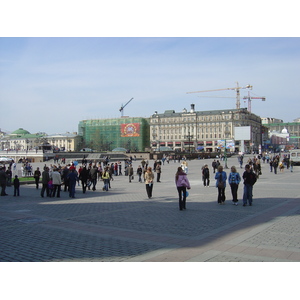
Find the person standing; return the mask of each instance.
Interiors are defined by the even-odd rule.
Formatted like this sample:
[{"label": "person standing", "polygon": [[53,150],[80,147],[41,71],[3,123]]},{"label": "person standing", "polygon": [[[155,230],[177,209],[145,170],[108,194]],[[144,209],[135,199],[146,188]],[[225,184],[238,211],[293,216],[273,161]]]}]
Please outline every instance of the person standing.
[{"label": "person standing", "polygon": [[50,180],[49,169],[48,167],[45,167],[44,171],[42,173],[42,182],[41,197],[44,197],[44,193],[46,190],[46,196],[49,197],[49,189],[48,184]]},{"label": "person standing", "polygon": [[156,172],[157,182],[162,182],[160,181],[161,173],[161,162],[157,162],[156,166],[156,170],[155,168]]},{"label": "person standing", "polygon": [[13,182],[14,188],[14,196],[20,196],[20,188],[19,190],[20,186],[20,182],[17,175],[15,175],[15,178]]},{"label": "person standing", "polygon": [[134,173],[133,168],[131,164],[129,164],[128,169],[128,174],[130,184],[132,179],[133,180],[134,177],[133,176]]},{"label": "person standing", "polygon": [[208,165],[207,164],[203,167],[202,174],[202,175],[204,187],[209,187],[210,180],[209,177],[210,177]]},{"label": "person standing", "polygon": [[274,170],[274,174],[277,174],[277,170],[279,162],[278,158],[276,156],[273,160],[272,165]]},{"label": "person standing", "polygon": [[217,168],[217,163],[215,159],[212,163],[212,164],[213,171],[214,175]]},{"label": "person standing", "polygon": [[231,169],[231,173],[229,174],[228,181],[231,188],[231,194],[232,192],[233,201],[232,199],[234,205],[238,205],[238,201],[237,197],[238,187],[241,180],[240,174],[237,171],[235,166],[232,166]]},{"label": "person standing", "polygon": [[136,172],[137,172],[137,174],[139,177],[139,182],[142,182],[142,177],[141,179],[143,171],[143,170],[141,166],[142,165],[139,165]]},{"label": "person standing", "polygon": [[150,167],[148,167],[146,172],[145,173],[145,182],[147,195],[149,199],[152,198],[153,184],[154,177],[154,173],[152,172],[152,168]]},{"label": "person standing", "polygon": [[98,170],[96,164],[92,167],[94,168],[91,168],[90,173],[91,180],[93,187],[92,185],[92,190],[95,191],[96,189],[97,180],[97,176]]},{"label": "person standing", "polygon": [[216,182],[216,186],[218,189],[218,198],[217,200],[218,204],[225,204],[225,199],[226,199],[225,195],[225,191],[226,185],[227,175],[225,171],[223,171],[223,166],[221,165],[218,166],[218,171],[215,176]]},{"label": "person standing", "polygon": [[109,187],[110,174],[109,173],[108,167],[105,167],[102,177],[103,181],[104,181],[104,185],[103,190],[108,191]]},{"label": "person standing", "polygon": [[186,208],[186,189],[191,189],[190,184],[186,174],[181,167],[178,167],[175,177],[175,182],[177,189],[179,197],[179,210],[185,210]]},{"label": "person standing", "polygon": [[253,195],[253,186],[255,183],[257,179],[256,176],[252,170],[250,165],[248,163],[245,167],[245,172],[243,173],[244,185],[243,202],[243,206],[246,206],[248,201],[250,207],[251,205],[252,207]]},{"label": "person standing", "polygon": [[7,173],[6,175],[5,171],[3,167],[0,167],[0,178],[1,192],[1,196],[5,196],[9,194],[6,193],[7,177]]},{"label": "person standing", "polygon": [[72,168],[68,175],[67,175],[69,183],[69,197],[74,198],[75,198],[75,193],[76,183],[78,179],[77,172],[76,170]]},{"label": "person standing", "polygon": [[34,173],[34,176],[36,187],[37,190],[39,187],[39,182],[41,174],[40,169],[39,171],[39,167],[38,166]]},{"label": "person standing", "polygon": [[57,198],[60,198],[61,184],[62,184],[61,175],[58,171],[57,167],[51,174],[53,187],[53,192],[52,196],[55,197],[55,193]]},{"label": "person standing", "polygon": [[82,190],[84,194],[86,191],[87,183],[89,176],[89,172],[86,167],[85,165],[84,165],[79,175],[79,180],[81,180]]}]

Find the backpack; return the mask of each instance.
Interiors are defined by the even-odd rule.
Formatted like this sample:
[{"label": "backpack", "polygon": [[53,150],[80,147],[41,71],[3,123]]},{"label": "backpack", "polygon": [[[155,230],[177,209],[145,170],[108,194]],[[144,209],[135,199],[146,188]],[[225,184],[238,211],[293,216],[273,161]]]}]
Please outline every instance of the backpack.
[{"label": "backpack", "polygon": [[204,168],[203,173],[204,176],[207,177],[209,176],[209,172],[208,168]]},{"label": "backpack", "polygon": [[250,178],[251,182],[251,185],[254,185],[256,183],[257,179],[257,177],[255,173],[251,172],[250,174],[251,174]]}]

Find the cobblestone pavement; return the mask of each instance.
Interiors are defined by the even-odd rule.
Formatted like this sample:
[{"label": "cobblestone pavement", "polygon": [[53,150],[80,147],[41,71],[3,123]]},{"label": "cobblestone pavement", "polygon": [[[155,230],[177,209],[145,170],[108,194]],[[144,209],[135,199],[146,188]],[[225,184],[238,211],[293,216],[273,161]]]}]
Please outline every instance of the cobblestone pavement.
[{"label": "cobblestone pavement", "polygon": [[[276,175],[270,172],[268,164],[262,164],[262,174],[254,187],[254,199],[253,206],[242,207],[241,202],[243,187],[241,183],[238,192],[240,202],[238,206],[232,205],[230,187],[226,188],[226,205],[217,205],[217,191],[213,173],[210,169],[211,187],[203,187],[201,179],[201,167],[205,162],[211,167],[212,159],[190,161],[188,175],[192,188],[187,199],[187,211],[179,211],[177,193],[174,183],[174,175],[179,164],[172,161],[162,166],[161,183],[154,183],[153,198],[149,200],[146,196],[145,184],[138,182],[138,176],[130,184],[127,176],[117,176],[111,184],[111,188],[108,192],[102,191],[102,181],[97,182],[97,190],[83,194],[80,186],[76,186],[76,199],[69,198],[68,193],[62,191],[61,198],[40,198],[40,191],[33,185],[21,185],[21,197],[13,197],[13,187],[7,187],[8,196],[0,197],[0,262],[53,262],[57,261],[116,262],[166,262],[188,261],[193,262],[259,262],[263,261],[274,262],[300,261],[300,221],[299,188],[298,181],[300,167],[294,167],[294,173],[287,170]],[[237,157],[228,158],[228,166],[237,165]],[[136,161],[133,165],[135,171],[140,162]],[[33,164],[35,168],[45,164]],[[243,169],[237,169],[242,176]]]}]

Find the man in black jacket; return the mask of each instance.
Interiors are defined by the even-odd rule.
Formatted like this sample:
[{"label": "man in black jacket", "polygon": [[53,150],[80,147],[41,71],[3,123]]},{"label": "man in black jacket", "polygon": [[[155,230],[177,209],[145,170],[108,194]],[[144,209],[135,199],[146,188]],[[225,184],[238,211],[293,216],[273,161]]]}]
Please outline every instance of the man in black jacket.
[{"label": "man in black jacket", "polygon": [[246,206],[248,201],[250,207],[252,204],[253,190],[253,186],[257,180],[256,175],[252,170],[250,165],[248,163],[245,167],[245,171],[242,176],[244,180],[244,187],[243,202],[243,206]]}]

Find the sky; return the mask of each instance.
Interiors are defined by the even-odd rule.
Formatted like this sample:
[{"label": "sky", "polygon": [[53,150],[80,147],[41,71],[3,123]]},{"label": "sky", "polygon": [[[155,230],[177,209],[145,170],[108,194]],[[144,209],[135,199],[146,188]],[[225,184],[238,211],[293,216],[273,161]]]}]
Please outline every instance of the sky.
[{"label": "sky", "polygon": [[[178,32],[170,31],[169,36],[159,36],[158,31],[154,31],[152,36],[141,36],[135,32],[131,35],[122,32],[119,36],[114,30],[111,34],[92,37],[76,37],[76,32],[65,36],[60,36],[57,30],[52,34],[35,32],[31,35],[26,32],[19,35],[17,30],[9,34],[2,34],[0,38],[0,104],[6,106],[0,118],[0,127],[2,131],[13,131],[21,127],[32,133],[43,132],[49,134],[71,132],[78,132],[78,125],[81,120],[104,118],[121,118],[120,107],[133,99],[124,109],[124,116],[137,117],[149,117],[156,111],[161,114],[166,110],[174,110],[179,113],[185,108],[189,110],[191,104],[195,104],[195,110],[202,111],[224,109],[232,109],[236,107],[236,91],[232,90],[190,94],[186,92],[233,88],[238,85],[244,87],[249,84],[253,86],[250,95],[256,97],[267,97],[265,102],[256,99],[252,101],[252,112],[262,117],[269,117],[281,119],[286,123],[300,117],[300,103],[297,90],[300,66],[300,37],[261,36],[259,31],[253,36],[215,36],[215,31],[209,36],[176,36]],[[249,90],[241,89],[241,107],[247,107],[248,103],[243,100],[243,96],[248,96]],[[163,30],[162,34],[169,33]]]}]

